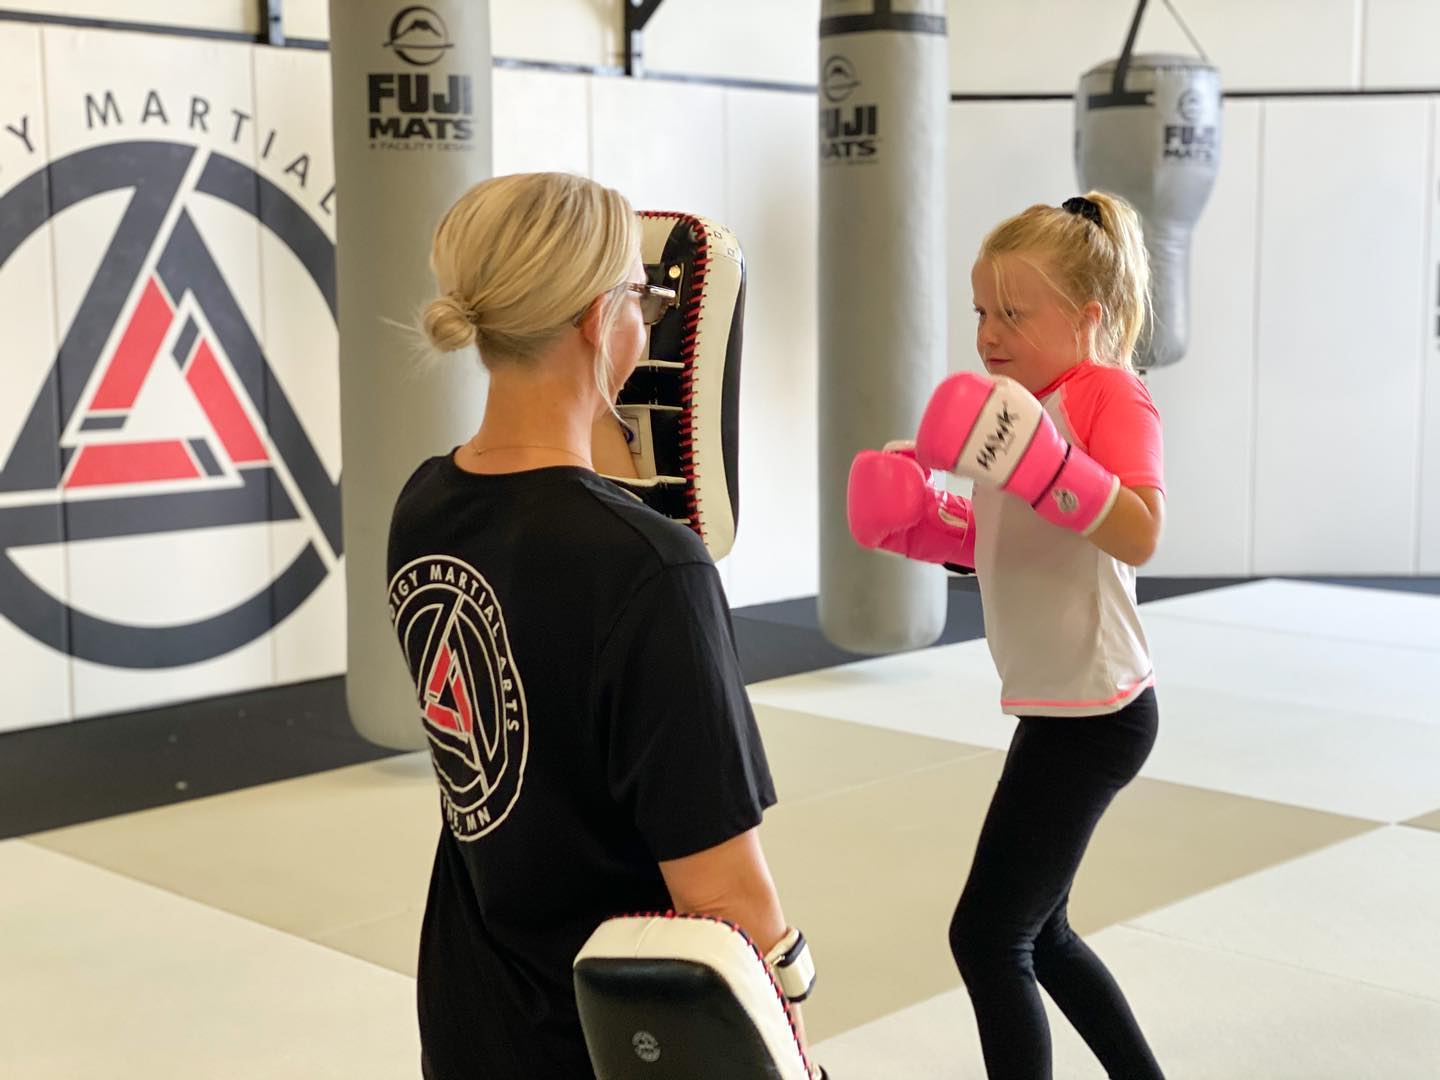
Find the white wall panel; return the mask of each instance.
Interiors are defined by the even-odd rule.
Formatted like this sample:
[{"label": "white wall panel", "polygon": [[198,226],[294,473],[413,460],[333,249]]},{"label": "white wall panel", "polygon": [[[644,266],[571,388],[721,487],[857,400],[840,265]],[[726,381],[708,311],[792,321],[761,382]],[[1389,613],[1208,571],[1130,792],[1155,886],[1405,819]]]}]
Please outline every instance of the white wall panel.
[{"label": "white wall panel", "polygon": [[[644,65],[651,71],[814,84],[818,43],[819,0],[666,0],[647,27],[644,40]],[[590,66],[616,66],[623,62],[622,0],[491,0],[492,49],[496,57]],[[296,38],[329,39],[328,0],[286,0],[284,10],[285,33]]]},{"label": "white wall panel", "polygon": [[947,231],[951,241],[948,271],[949,315],[949,370],[982,370],[976,353],[971,271],[981,241],[998,222],[1036,203],[1056,204],[1076,193],[1073,159],[1073,106],[1068,102],[972,102],[952,104],[949,111],[949,193]]},{"label": "white wall panel", "polygon": [[[0,269],[0,318],[6,328],[0,379],[0,467],[4,467],[20,429],[54,363],[56,346],[51,237],[48,224],[30,235]],[[4,102],[0,126],[0,194],[5,192],[41,171],[48,161],[47,136],[41,78],[40,30],[28,27],[0,26],[0,101]]]},{"label": "white wall panel", "polygon": [[536,171],[558,171],[590,175],[590,76],[518,69],[496,68],[493,74],[493,167],[495,175]]},{"label": "white wall panel", "polygon": [[285,0],[282,11],[284,31],[287,37],[302,38],[316,40],[329,40],[329,0]]},{"label": "white wall panel", "polygon": [[690,0],[666,0],[646,27],[644,41],[644,63],[649,70],[809,84],[816,83],[820,0]]},{"label": "white wall panel", "polygon": [[1424,99],[1320,100],[1267,103],[1262,174],[1257,467],[1254,566],[1258,573],[1317,572],[1407,573],[1414,571],[1422,321],[1432,310],[1423,295],[1431,106]]},{"label": "white wall panel", "polygon": [[[262,334],[270,364],[284,391],[297,405],[327,470],[338,478],[340,467],[338,341],[323,291],[277,232],[266,228],[260,234],[262,317],[257,329]],[[260,128],[262,146],[269,129],[277,129],[276,152],[259,158],[257,171],[294,202],[287,209],[302,210],[331,246],[335,238],[335,211],[329,70],[326,54],[294,50],[254,49],[256,114],[269,120]],[[289,106],[297,100],[313,106],[299,111]],[[305,181],[297,165],[303,158]]]},{"label": "white wall panel", "polygon": [[1188,356],[1177,365],[1153,370],[1147,380],[1165,424],[1166,526],[1159,550],[1145,570],[1146,574],[1221,575],[1247,572],[1251,529],[1254,440],[1254,398],[1258,205],[1262,123],[1260,102],[1232,100],[1225,105],[1223,152],[1216,186],[1194,234],[1190,301],[1192,334]]},{"label": "white wall panel", "polygon": [[624,193],[637,209],[681,210],[725,220],[725,91],[716,87],[607,78],[596,78],[591,85],[591,134],[593,178]]},{"label": "white wall panel", "polygon": [[1425,278],[1425,308],[1421,329],[1424,342],[1422,453],[1418,491],[1420,522],[1418,570],[1423,574],[1440,574],[1440,193],[1436,190],[1440,181],[1440,99],[1430,98],[1432,134],[1428,180],[1425,188],[1429,205],[1429,244]]},{"label": "white wall panel", "polygon": [[734,91],[727,98],[725,149],[729,209],[726,221],[735,230],[746,252],[748,281],[741,391],[740,458],[740,526],[730,559],[729,601],[736,606],[814,594],[818,587],[818,497],[813,481],[818,469],[816,278],[817,239],[816,200],[818,159],[814,134],[816,106],[814,95]]},{"label": "white wall panel", "polygon": [[179,26],[253,34],[259,31],[261,5],[251,0],[21,0],[4,5],[10,10],[62,16]]},{"label": "white wall panel", "polygon": [[622,45],[621,24],[621,0],[490,0],[492,49],[494,56],[586,65],[612,65],[620,62]]},{"label": "white wall panel", "polygon": [[1405,87],[1440,88],[1440,4],[1432,0],[1365,0],[1363,77],[1365,86],[1376,88],[1400,88]]},{"label": "white wall panel", "polygon": [[[621,0],[490,0],[492,51],[498,57],[590,66],[619,64],[621,56]],[[285,0],[284,21],[286,35],[304,38],[329,40],[329,0]]]},{"label": "white wall panel", "polygon": [[[257,326],[269,365],[321,464],[325,481],[338,486],[341,473],[338,334],[323,290],[275,228],[261,228],[259,250],[263,316]],[[258,48],[253,50],[256,117],[263,119],[255,131],[259,174],[279,188],[320,232],[326,244],[333,245],[335,236],[330,71],[326,53]],[[346,661],[344,565],[331,551],[318,515],[327,511],[310,505],[292,474],[287,483],[302,520],[275,523],[270,536],[273,572],[277,574],[310,544],[330,569],[324,584],[278,625],[270,638],[274,656],[274,682],[285,683],[344,673]],[[396,363],[406,362],[410,346],[397,331]],[[272,129],[278,132],[270,155],[263,153]],[[279,410],[267,400],[271,432]],[[308,103],[305,109],[293,108],[296,102]]]},{"label": "white wall panel", "polygon": [[[1136,5],[1130,0],[1007,0],[950,0],[951,83],[954,90],[967,93],[1072,92],[1082,71],[1119,55]],[[1177,6],[1221,73],[1226,89],[1349,88],[1356,86],[1359,51],[1356,0],[1188,0]],[[1139,52],[1170,51],[1193,54],[1193,47],[1161,4],[1150,4],[1136,47]]]},{"label": "white wall panel", "polygon": [[[50,26],[43,30],[46,68],[45,77],[52,153],[57,156],[109,140],[148,137],[240,150],[253,135],[253,123],[236,119],[231,110],[236,108],[253,117],[249,83],[249,47],[238,43]],[[193,118],[192,99],[198,96],[210,104],[201,117]],[[156,96],[152,102],[146,94],[153,90]]]},{"label": "white wall panel", "polygon": [[[0,353],[0,471],[23,463],[11,460],[18,435],[52,373],[58,345],[54,302],[52,232],[47,222],[29,235],[0,267],[0,325],[5,326],[4,345]],[[0,132],[0,197],[43,167],[47,154],[39,29],[7,25],[0,28],[0,102],[4,102]],[[72,714],[70,663],[67,654],[20,631],[5,611],[18,600],[12,595],[0,598],[0,711],[0,730],[69,719]],[[51,542],[43,545],[17,544],[3,555],[61,604],[69,595],[63,548]],[[62,525],[61,509],[52,495],[37,496],[0,490],[0,546],[9,546],[7,535],[19,538],[24,514],[35,514],[44,531],[58,538]],[[49,634],[61,643],[69,626],[58,606],[40,618]],[[52,416],[43,431],[47,462],[59,462],[58,433]]]},{"label": "white wall panel", "polygon": [[[213,150],[252,168],[256,162],[257,127],[268,133],[256,119],[251,73],[251,45],[49,28],[44,31],[46,85],[52,146],[56,154],[139,139],[197,148],[165,216],[128,242],[146,250],[133,280],[114,286],[127,297],[83,391],[66,435],[82,449],[108,442],[162,441],[193,436],[194,411],[146,407],[146,401],[179,401],[188,390],[170,350],[184,322],[193,316],[250,422],[263,430],[265,403],[244,394],[214,325],[224,314],[198,300],[197,283],[218,269],[221,291],[254,334],[262,322],[259,227],[251,213],[193,189]],[[66,505],[71,602],[77,611],[122,626],[188,625],[264,593],[273,575],[269,525],[263,520],[211,529],[173,529],[139,535],[102,535],[77,541],[86,505],[109,500],[123,516],[127,498],[168,493],[178,503],[240,481],[212,426],[206,443],[224,469],[212,480],[96,487],[68,493]],[[121,431],[81,433],[78,417],[103,379],[143,290],[158,277],[157,262],[185,218],[197,229],[204,251],[186,255],[183,287],[167,290],[178,308],[165,314],[165,339]],[[268,684],[273,678],[272,645],[263,638],[218,659],[177,669],[141,670],[75,660],[75,714],[86,716]],[[64,294],[86,294],[97,256],[116,234],[95,228],[95,214],[82,204],[54,221],[56,268],[62,311],[74,305]],[[86,107],[87,94],[95,102],[114,101],[107,120]],[[257,630],[267,620],[262,612],[248,623]]]}]

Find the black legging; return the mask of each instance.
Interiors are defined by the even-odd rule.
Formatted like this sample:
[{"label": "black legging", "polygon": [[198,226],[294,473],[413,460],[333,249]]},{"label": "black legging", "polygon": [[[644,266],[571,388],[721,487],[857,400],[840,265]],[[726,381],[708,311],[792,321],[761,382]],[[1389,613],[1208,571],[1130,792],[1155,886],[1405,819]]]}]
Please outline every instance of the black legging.
[{"label": "black legging", "polygon": [[973,1003],[989,1080],[1048,1080],[1052,1075],[1050,1031],[1036,980],[1043,986],[1113,1078],[1148,1080],[1163,1075],[1122,993],[1106,967],[1069,927],[1067,912],[1070,889],[1093,830],[1116,794],[1136,776],[1153,746],[1159,722],[1154,690],[1148,689],[1122,711],[1103,716],[1021,718],[979,839],[971,871],[950,927],[951,948]]}]

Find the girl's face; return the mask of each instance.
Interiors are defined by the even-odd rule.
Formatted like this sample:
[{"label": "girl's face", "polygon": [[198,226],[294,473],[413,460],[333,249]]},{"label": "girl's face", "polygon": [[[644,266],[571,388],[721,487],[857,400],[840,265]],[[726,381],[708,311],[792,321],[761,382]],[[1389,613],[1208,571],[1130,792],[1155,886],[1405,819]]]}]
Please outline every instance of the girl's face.
[{"label": "girl's face", "polygon": [[972,269],[972,288],[977,319],[976,348],[989,374],[1009,376],[1034,395],[1090,354],[1101,306],[1093,301],[1076,311],[1062,298],[1041,273],[1050,274],[1044,260],[1031,261],[1013,256],[998,256],[1006,282],[1003,300],[996,282],[995,261],[981,256]]}]

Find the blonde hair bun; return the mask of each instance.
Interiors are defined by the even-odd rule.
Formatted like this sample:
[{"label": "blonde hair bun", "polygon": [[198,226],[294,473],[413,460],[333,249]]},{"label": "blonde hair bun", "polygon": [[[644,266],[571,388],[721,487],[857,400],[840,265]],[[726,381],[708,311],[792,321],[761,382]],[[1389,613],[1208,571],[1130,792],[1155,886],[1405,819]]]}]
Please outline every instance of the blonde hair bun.
[{"label": "blonde hair bun", "polygon": [[441,296],[428,304],[423,317],[423,326],[426,337],[434,348],[443,352],[451,352],[463,349],[475,343],[477,339],[477,329],[469,313],[452,296]]},{"label": "blonde hair bun", "polygon": [[[623,294],[615,290],[626,281],[639,254],[640,225],[628,202],[617,192],[584,177],[554,172],[499,176],[474,185],[455,202],[438,223],[432,242],[431,267],[440,294],[423,312],[423,332],[437,350],[452,352],[476,343],[485,365],[531,361],[569,330],[588,305],[603,295],[606,332],[618,314]],[[596,383],[608,394],[609,355],[603,343],[597,352]]]}]

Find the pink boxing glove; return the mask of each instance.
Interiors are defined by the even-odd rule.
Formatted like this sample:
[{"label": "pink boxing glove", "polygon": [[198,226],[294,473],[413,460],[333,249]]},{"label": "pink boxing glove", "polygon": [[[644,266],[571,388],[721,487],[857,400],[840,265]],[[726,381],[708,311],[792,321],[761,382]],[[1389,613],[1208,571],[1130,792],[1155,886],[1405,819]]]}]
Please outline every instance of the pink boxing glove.
[{"label": "pink boxing glove", "polygon": [[917,459],[922,466],[942,469],[996,486],[1028,502],[1045,520],[1087,536],[1111,511],[1120,491],[1120,480],[1082,450],[1067,443],[1037,399],[1012,379],[962,372],[946,379],[934,392],[922,418],[916,441]]},{"label": "pink boxing glove", "polygon": [[968,500],[931,487],[928,472],[917,463],[913,450],[906,449],[883,452],[864,450],[855,457],[850,473],[847,497],[847,517],[852,536],[864,547],[881,549],[921,561],[951,565],[968,571],[973,570],[975,539]]}]

